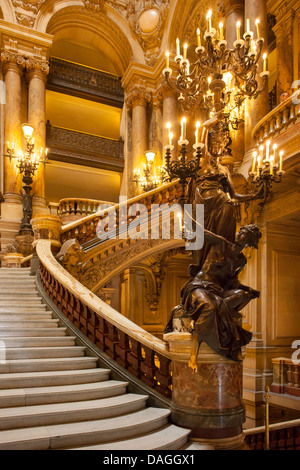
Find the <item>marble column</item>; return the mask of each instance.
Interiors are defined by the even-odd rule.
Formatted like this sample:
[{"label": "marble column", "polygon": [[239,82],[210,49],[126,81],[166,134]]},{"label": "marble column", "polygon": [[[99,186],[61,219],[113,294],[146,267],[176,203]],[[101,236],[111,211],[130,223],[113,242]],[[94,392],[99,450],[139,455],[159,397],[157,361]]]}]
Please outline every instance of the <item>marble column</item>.
[{"label": "marble column", "polygon": [[173,143],[179,140],[178,129],[178,116],[177,97],[173,90],[171,90],[169,86],[166,86],[161,89],[163,104],[163,146],[167,145],[169,141],[168,139],[169,135],[169,132],[166,126],[169,121],[171,124],[171,130],[173,133]]},{"label": "marble column", "polygon": [[[29,82],[28,89],[28,123],[34,127],[35,148],[36,152],[40,152],[41,149],[45,150],[46,146],[46,87],[47,75],[49,71],[49,66],[47,61],[44,61],[33,58],[29,58],[26,63],[27,73]],[[46,206],[45,195],[45,169],[41,163],[35,175],[33,187],[34,197],[34,205],[44,207]]]},{"label": "marble column", "polygon": [[280,103],[280,96],[284,93],[292,94],[295,90],[291,88],[294,78],[294,25],[295,11],[290,8],[283,15],[279,12],[276,16],[276,24],[273,28],[276,38],[277,66],[277,103]]},{"label": "marble column", "polygon": [[[236,25],[237,21],[241,21],[241,34],[243,34],[243,24],[245,4],[245,0],[226,0],[224,6],[226,22],[225,27],[225,34],[227,43],[229,48],[233,48],[233,44],[236,39]],[[230,146],[232,153],[232,160],[229,156],[228,163],[229,167],[239,167],[243,160],[244,156],[245,147],[244,142],[244,124],[240,124],[239,130],[232,130],[231,128],[230,134],[232,142]],[[225,165],[226,161],[222,160]]]},{"label": "marble column", "polygon": [[[21,87],[22,76],[25,65],[25,58],[17,53],[7,50],[2,52],[1,57],[5,79],[5,128],[4,132],[5,136],[5,152],[7,147],[7,142],[10,142],[10,148],[14,144],[16,154],[23,149],[22,134],[21,123],[22,125],[22,108]],[[20,193],[22,189],[22,179],[16,166],[16,162],[13,158],[10,162],[9,158],[5,157],[4,162],[4,193],[5,201],[9,203],[21,203]]]},{"label": "marble column", "polygon": [[147,149],[148,141],[147,109],[147,103],[150,101],[151,97],[150,93],[143,89],[134,88],[128,96],[126,101],[128,107],[132,108],[131,145],[132,150],[131,153],[131,157],[129,161],[127,161],[127,174],[128,182],[127,186],[128,192],[128,198],[132,197],[140,192],[140,190],[136,184],[132,181],[133,175],[135,170],[140,170],[141,175],[145,161],[145,153]]},{"label": "marble column", "polygon": [[[252,158],[252,152],[255,145],[252,135],[252,131],[255,125],[269,112],[268,91],[268,84],[262,93],[255,99],[247,99],[245,105],[245,155],[243,163],[245,177],[246,175],[247,177]],[[260,32],[260,37],[264,38],[263,52],[267,52],[267,15],[266,2],[259,0],[245,0],[245,15],[244,22],[248,17],[251,22],[250,26],[256,39],[255,20],[258,18],[260,22],[259,26]],[[263,62],[261,58],[259,64],[257,71],[258,88],[262,87],[262,81],[259,75],[262,70]]]}]

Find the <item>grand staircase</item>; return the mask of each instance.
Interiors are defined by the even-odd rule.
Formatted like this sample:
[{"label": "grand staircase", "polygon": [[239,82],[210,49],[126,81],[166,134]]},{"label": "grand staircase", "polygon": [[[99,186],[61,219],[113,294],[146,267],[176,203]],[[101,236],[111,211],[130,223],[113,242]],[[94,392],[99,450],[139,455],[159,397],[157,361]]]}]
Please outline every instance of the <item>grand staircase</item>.
[{"label": "grand staircase", "polygon": [[189,430],[178,427],[170,423],[170,410],[161,408],[149,407],[147,396],[127,392],[127,382],[110,379],[110,370],[99,367],[97,358],[88,356],[84,347],[76,345],[76,337],[67,336],[66,329],[61,326],[44,304],[36,289],[35,278],[30,275],[30,268],[14,269],[0,268],[0,450],[88,449],[93,450],[160,450],[185,449],[189,446],[188,441]]}]

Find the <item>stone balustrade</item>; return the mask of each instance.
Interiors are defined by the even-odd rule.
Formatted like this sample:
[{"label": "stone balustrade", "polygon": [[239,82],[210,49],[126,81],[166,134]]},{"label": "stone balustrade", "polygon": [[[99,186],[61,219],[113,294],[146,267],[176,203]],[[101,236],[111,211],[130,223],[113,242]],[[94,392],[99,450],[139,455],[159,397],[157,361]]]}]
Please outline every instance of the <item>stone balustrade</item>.
[{"label": "stone balustrade", "polygon": [[[270,450],[300,450],[300,419],[295,420],[279,423],[271,424],[269,428],[269,440]],[[253,429],[248,429],[244,431],[246,443],[251,450],[264,450],[265,444],[265,427],[261,426]]]},{"label": "stone balustrade", "polygon": [[[85,244],[97,238],[96,230],[99,222],[104,218],[111,217],[113,222],[120,231],[123,224],[130,223],[134,218],[129,216],[127,210],[132,204],[137,203],[145,205],[149,213],[152,204],[172,204],[177,203],[181,194],[181,188],[177,181],[164,185],[151,191],[147,192],[125,201],[125,203],[117,204],[110,210],[97,212],[78,221],[67,225],[63,227],[61,237],[61,244],[68,240],[76,238],[80,245]],[[125,219],[122,214],[122,209],[126,207]]]},{"label": "stone balustrade", "polygon": [[300,364],[296,364],[295,362],[288,358],[283,358],[275,358],[272,360],[273,366],[273,381],[270,388],[272,392],[282,394],[286,394],[295,396],[300,398]]},{"label": "stone balustrade", "polygon": [[262,119],[256,125],[253,130],[253,137],[257,144],[260,144],[269,139],[274,138],[283,133],[289,127],[299,121],[300,115],[300,106],[294,96],[292,96],[277,106]]},{"label": "stone balustrade", "polygon": [[106,201],[82,198],[64,198],[59,201],[58,210],[58,214],[63,224],[66,224],[82,218],[89,215],[96,213],[99,208],[102,204],[113,204]]}]

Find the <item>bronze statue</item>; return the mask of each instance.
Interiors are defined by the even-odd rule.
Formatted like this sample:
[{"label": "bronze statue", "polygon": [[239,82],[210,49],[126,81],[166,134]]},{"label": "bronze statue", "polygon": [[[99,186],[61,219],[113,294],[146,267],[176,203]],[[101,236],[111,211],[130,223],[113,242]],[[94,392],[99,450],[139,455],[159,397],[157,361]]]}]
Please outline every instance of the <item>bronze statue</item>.
[{"label": "bronze statue", "polygon": [[[208,137],[210,129],[218,123],[222,116],[222,112],[218,112],[215,116],[204,123],[202,127],[201,141],[205,146],[206,151],[204,156],[201,160],[201,168],[198,173],[198,178],[190,182],[188,190],[188,201],[194,205],[200,204],[204,204],[204,228],[213,233],[224,237],[230,242],[234,242],[236,230],[236,220],[234,202],[246,202],[263,197],[263,186],[260,187],[257,192],[245,195],[237,194],[234,189],[231,176],[228,168],[222,165],[219,161],[217,153],[217,149],[212,149],[212,156],[208,151]],[[195,271],[199,270],[203,265],[211,248],[211,244],[207,241],[201,250],[194,251],[193,255],[195,266]]]},{"label": "bronze statue", "polygon": [[259,297],[259,292],[241,284],[238,279],[239,274],[248,262],[242,251],[248,246],[257,248],[261,233],[256,225],[248,225],[240,229],[236,236],[234,244],[210,232],[205,232],[210,241],[212,248],[204,264],[197,274],[188,281],[181,291],[181,304],[175,307],[164,333],[173,331],[173,319],[190,319],[193,342],[190,365],[196,372],[198,349],[203,341],[220,355],[236,361],[242,360],[241,347],[249,343],[252,337],[251,333],[242,328],[240,310],[246,306],[250,300]]}]

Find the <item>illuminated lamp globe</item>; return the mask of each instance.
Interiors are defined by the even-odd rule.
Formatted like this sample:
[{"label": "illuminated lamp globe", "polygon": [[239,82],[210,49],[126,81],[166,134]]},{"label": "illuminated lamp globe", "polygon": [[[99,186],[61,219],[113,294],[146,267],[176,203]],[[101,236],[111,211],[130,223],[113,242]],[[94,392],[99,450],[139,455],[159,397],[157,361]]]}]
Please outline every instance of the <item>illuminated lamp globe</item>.
[{"label": "illuminated lamp globe", "polygon": [[149,150],[145,152],[145,155],[148,163],[153,163],[156,153],[150,150]]},{"label": "illuminated lamp globe", "polygon": [[32,136],[34,129],[30,124],[24,123],[26,124],[22,124],[22,128],[24,136],[26,139],[30,139]]},{"label": "illuminated lamp globe", "polygon": [[139,19],[139,26],[142,32],[145,33],[150,33],[154,31],[158,25],[159,21],[160,18],[159,13],[156,9],[151,9],[142,13]]}]

